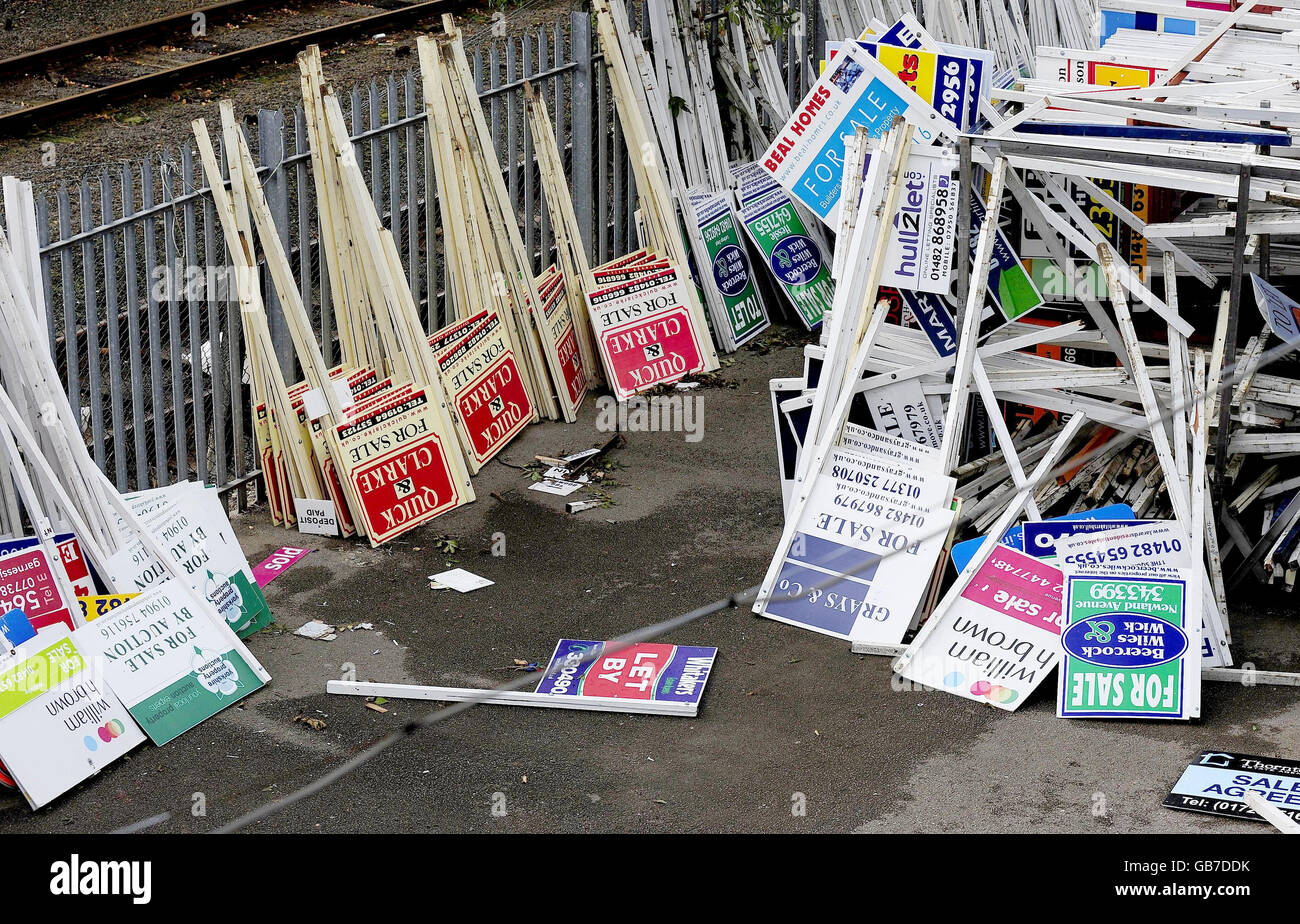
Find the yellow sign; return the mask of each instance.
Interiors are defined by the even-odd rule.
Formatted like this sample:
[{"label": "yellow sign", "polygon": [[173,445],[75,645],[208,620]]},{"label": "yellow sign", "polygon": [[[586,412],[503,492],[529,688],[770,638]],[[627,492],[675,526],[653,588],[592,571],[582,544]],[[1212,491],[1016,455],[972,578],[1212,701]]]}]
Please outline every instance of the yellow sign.
[{"label": "yellow sign", "polygon": [[83,619],[88,622],[93,621],[106,613],[139,595],[140,594],[127,594],[83,596],[77,598],[81,608]]}]

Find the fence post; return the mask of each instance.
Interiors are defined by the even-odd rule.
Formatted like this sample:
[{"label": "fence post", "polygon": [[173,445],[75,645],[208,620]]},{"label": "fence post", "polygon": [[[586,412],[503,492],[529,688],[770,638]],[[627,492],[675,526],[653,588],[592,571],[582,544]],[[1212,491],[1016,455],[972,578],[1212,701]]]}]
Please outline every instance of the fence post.
[{"label": "fence post", "polygon": [[[281,110],[259,109],[257,118],[258,136],[258,157],[260,166],[269,170],[262,185],[274,223],[287,253],[289,249],[287,183],[282,165],[285,155],[285,119]],[[294,353],[283,311],[274,287],[268,277],[265,286],[265,302],[268,318],[268,325],[276,355],[286,380],[291,382],[296,380]]]},{"label": "fence post", "polygon": [[592,203],[595,196],[592,180],[593,147],[592,138],[592,93],[594,82],[594,74],[590,18],[590,13],[586,9],[570,11],[571,39],[571,59],[574,63],[571,109],[572,114],[571,135],[571,165],[570,169],[575,215],[589,261],[596,262],[596,244],[592,216]]}]

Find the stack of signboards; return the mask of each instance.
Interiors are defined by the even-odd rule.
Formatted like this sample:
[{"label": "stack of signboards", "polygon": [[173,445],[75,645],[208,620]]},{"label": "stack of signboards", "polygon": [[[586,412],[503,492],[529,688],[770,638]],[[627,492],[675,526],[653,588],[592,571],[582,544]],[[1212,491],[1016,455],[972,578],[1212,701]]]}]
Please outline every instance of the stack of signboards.
[{"label": "stack of signboards", "polygon": [[819,227],[810,225],[806,211],[760,166],[752,162],[731,165],[739,222],[756,253],[761,256],[774,282],[800,324],[809,331],[820,325],[833,300],[835,286],[830,272],[829,249]]},{"label": "stack of signboards", "polygon": [[[574,317],[568,297],[548,303],[549,313],[539,313],[535,308],[544,301],[536,286],[532,256],[525,248],[462,43],[452,17],[445,16],[442,35],[421,37],[418,43],[439,190],[453,317],[462,318],[488,306],[501,318],[501,338],[512,347],[530,403],[546,418],[573,421],[586,389],[585,356],[577,337],[586,333],[581,320]],[[555,338],[567,335],[572,339],[562,343]]]},{"label": "stack of signboards", "polygon": [[[956,45],[950,20],[933,33],[913,15],[847,28],[854,40],[828,43],[824,71],[752,166],[737,170],[741,224],[750,227],[746,190],[774,184],[837,235],[821,341],[806,347],[803,374],[770,383],[787,522],[754,608],[765,616],[850,641],[854,651],[890,656],[900,679],[1013,711],[1057,668],[1057,707],[1062,717],[1199,717],[1201,680],[1235,680],[1227,591],[1257,565],[1278,577],[1300,558],[1300,501],[1283,463],[1296,446],[1282,429],[1295,421],[1294,379],[1260,370],[1300,344],[1300,304],[1268,280],[1268,232],[1285,233],[1300,171],[1280,153],[1300,115],[1293,88],[1263,77],[1240,84],[1206,65],[1209,50],[1251,11],[1188,12],[1202,26],[1175,46],[1162,70],[1123,75],[1095,52],[1066,52],[1095,66],[1086,75],[1069,65],[1007,89],[991,78],[995,60],[1025,57],[1019,36],[1012,55]],[[1176,220],[1153,225],[1156,202],[1172,217],[1195,196],[1229,201],[1228,219],[1181,231]],[[1227,245],[1230,258],[1203,262],[1179,244],[1198,234],[1234,232],[1234,219],[1248,228]],[[1238,354],[1236,311],[1252,287],[1266,323]],[[1082,262],[1098,285],[1063,294],[1050,284]],[[1266,505],[1258,542],[1233,518]],[[1293,21],[1285,9],[1249,39],[1281,35]],[[1223,291],[1180,292],[1180,276]],[[1185,312],[1203,307],[1210,322],[1197,329]],[[1235,574],[1224,574],[1224,560],[1241,552]],[[1241,268],[1258,258],[1263,272],[1253,278]],[[1247,200],[1271,203],[1258,220]],[[1296,682],[1295,675],[1262,672],[1277,682]]]},{"label": "stack of signboards", "polygon": [[[330,535],[364,535],[375,547],[475,498],[469,477],[537,416],[534,397],[506,321],[494,310],[468,312],[446,330],[427,334],[406,282],[391,232],[383,226],[365,186],[337,99],[324,83],[318,51],[313,48],[299,57],[321,221],[322,257],[331,275],[331,306],[344,362],[328,369],[284,250],[271,219],[245,140],[228,103],[222,105],[223,139],[227,152],[234,152],[229,193],[205,124],[196,121],[195,132],[230,252],[243,262],[239,291],[250,363],[264,372],[254,398],[273,518],[306,532]],[[287,384],[271,344],[253,258],[261,246],[305,379]]]},{"label": "stack of signboards", "polygon": [[7,197],[5,222],[18,246],[0,231],[0,312],[7,334],[0,343],[0,479],[8,502],[0,535],[0,780],[19,788],[34,809],[46,804],[149,739],[162,745],[264,685],[271,678],[240,639],[269,624],[271,616],[214,488],[187,483],[121,496],[91,460],[43,338],[40,277],[24,273],[20,260],[35,247],[30,195]]},{"label": "stack of signboards", "polygon": [[[642,41],[630,31],[625,7],[618,1],[596,0],[592,8],[626,150],[643,152],[641,156],[628,159],[636,181],[639,211],[640,242],[684,273],[689,265],[688,251],[698,268],[712,265],[689,202],[688,188],[670,122],[669,99],[658,85]],[[714,372],[720,367],[713,340],[716,336],[726,350],[731,323],[711,280],[700,291],[688,284],[681,294],[691,318],[692,333],[700,345],[704,372]],[[602,333],[593,326],[593,335],[599,340]],[[690,244],[682,242],[683,226]],[[710,319],[713,324],[713,335],[708,334]]]},{"label": "stack of signboards", "polygon": [[[575,213],[570,185],[565,176],[562,157],[544,98],[526,80],[523,87],[528,124],[551,226],[556,262],[546,269],[538,288],[539,296],[556,299],[547,313],[562,370],[563,385],[576,408],[588,387],[604,382],[602,366],[599,360],[583,294],[594,286],[586,243]],[[547,286],[555,283],[559,288],[545,297],[540,289],[543,280]]]}]

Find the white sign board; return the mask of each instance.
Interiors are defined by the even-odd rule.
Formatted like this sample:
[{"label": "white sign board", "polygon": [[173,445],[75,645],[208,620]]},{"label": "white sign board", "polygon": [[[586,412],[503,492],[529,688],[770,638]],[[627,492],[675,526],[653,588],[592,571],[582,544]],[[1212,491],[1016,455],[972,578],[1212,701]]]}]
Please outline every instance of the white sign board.
[{"label": "white sign board", "polygon": [[192,591],[172,579],[112,610],[73,633],[73,640],[87,658],[104,658],[104,676],[151,739],[162,745],[264,685],[271,677],[226,624],[214,620]]},{"label": "white sign board", "polygon": [[41,807],[144,742],[145,735],[93,665],[89,654],[70,637],[66,627],[58,624],[25,643],[0,664],[0,757],[33,809]]},{"label": "white sign board", "polygon": [[952,179],[958,165],[957,157],[932,147],[927,149],[914,145],[902,175],[898,206],[893,218],[881,284],[911,291],[944,294],[950,293],[954,250],[958,186]]},{"label": "white sign board", "polygon": [[[1074,536],[1060,536],[1056,543],[1058,563],[1067,578],[1077,574],[1102,574],[1110,576],[1161,578],[1186,582],[1189,586],[1197,570],[1191,559],[1189,543],[1174,521],[1153,521]],[[1202,566],[1200,573],[1202,611],[1201,630],[1193,642],[1201,651],[1203,667],[1231,666],[1232,659],[1207,572]]]},{"label": "white sign board", "polygon": [[953,604],[940,617],[940,622],[927,626],[899,660],[896,669],[908,680],[1008,711],[1017,710],[1057,664],[1060,654],[1059,638],[1063,588],[1061,572],[1049,564],[999,544]]},{"label": "white sign board", "polygon": [[891,436],[896,436],[921,445],[938,449],[942,441],[943,433],[942,410],[926,399],[919,379],[913,378],[876,387],[864,393],[872,420],[878,430]]},{"label": "white sign board", "polygon": [[829,454],[796,526],[773,559],[754,611],[773,619],[843,639],[870,644],[898,644],[909,625],[940,554],[953,514],[951,503],[956,481],[933,466],[918,464],[924,447],[859,428],[841,447]]},{"label": "white sign board", "polygon": [[849,45],[838,53],[760,159],[759,164],[832,229],[837,227],[845,145],[858,126],[865,127],[872,138],[879,138],[900,115],[915,128],[913,139],[922,145],[934,142],[941,133],[956,139],[955,129],[884,66],[859,46]]},{"label": "white sign board", "polygon": [[1258,307],[1272,332],[1286,342],[1294,342],[1300,339],[1300,304],[1255,274],[1250,275]]},{"label": "white sign board", "polygon": [[294,498],[295,513],[297,520],[297,527],[300,533],[336,537],[340,535],[336,506],[333,501],[316,499]]}]

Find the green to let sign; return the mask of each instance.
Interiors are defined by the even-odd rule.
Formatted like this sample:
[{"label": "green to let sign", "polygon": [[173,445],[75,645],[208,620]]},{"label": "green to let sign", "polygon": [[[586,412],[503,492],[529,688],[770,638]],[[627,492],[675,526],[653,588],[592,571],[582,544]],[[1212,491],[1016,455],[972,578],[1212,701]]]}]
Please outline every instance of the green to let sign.
[{"label": "green to let sign", "polygon": [[722,299],[731,336],[735,346],[741,345],[765,329],[770,324],[754,282],[751,266],[736,228],[731,206],[725,197],[718,195],[693,196],[692,202],[701,235],[707,248],[713,284]]},{"label": "green to let sign", "polygon": [[812,238],[790,199],[782,193],[770,194],[752,203],[746,203],[742,216],[745,229],[767,262],[769,269],[806,327],[810,330],[822,321],[823,315],[831,306],[834,296],[834,285],[825,256]]}]

